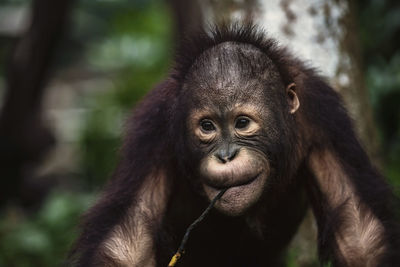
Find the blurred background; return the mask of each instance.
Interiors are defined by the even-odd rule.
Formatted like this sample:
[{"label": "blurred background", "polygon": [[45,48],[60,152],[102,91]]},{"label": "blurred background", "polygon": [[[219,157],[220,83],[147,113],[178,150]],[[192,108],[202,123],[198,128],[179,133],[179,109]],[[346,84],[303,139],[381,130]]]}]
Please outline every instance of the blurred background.
[{"label": "blurred background", "polygon": [[[222,21],[247,20],[252,19],[297,55],[319,69],[343,96],[357,127],[360,137],[373,160],[399,194],[400,174],[400,2],[395,0],[325,0],[84,0],[0,0],[0,266],[57,266],[61,264],[77,234],[78,218],[93,202],[115,166],[117,154],[125,118],[131,109],[149,89],[168,75],[175,49],[180,46],[182,36],[199,26]],[[287,256],[288,266],[316,266],[315,227],[311,216],[307,216],[299,234],[295,238]]]}]

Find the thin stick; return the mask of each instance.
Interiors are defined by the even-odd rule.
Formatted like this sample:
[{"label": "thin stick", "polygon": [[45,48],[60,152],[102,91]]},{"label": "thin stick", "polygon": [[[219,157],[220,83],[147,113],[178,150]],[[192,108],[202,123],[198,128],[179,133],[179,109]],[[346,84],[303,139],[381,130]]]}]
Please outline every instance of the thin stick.
[{"label": "thin stick", "polygon": [[204,211],[187,229],[179,247],[177,251],[172,258],[168,266],[168,267],[172,267],[176,265],[177,262],[181,257],[184,252],[184,248],[185,246],[191,231],[202,221],[212,208],[216,202],[216,201],[220,199],[227,189],[222,189],[214,198],[209,205]]}]

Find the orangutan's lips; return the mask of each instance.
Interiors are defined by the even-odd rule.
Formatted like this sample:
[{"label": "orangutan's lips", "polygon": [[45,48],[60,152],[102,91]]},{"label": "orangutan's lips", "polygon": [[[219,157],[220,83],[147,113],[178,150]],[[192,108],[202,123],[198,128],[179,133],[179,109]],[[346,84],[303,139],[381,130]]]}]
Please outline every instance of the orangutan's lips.
[{"label": "orangutan's lips", "polygon": [[205,183],[206,185],[215,189],[220,190],[225,188],[229,188],[242,186],[250,184],[254,181],[259,177],[261,173],[258,173],[258,174],[254,176],[249,179],[243,180],[239,179],[239,181],[218,182],[216,181],[205,181]]}]

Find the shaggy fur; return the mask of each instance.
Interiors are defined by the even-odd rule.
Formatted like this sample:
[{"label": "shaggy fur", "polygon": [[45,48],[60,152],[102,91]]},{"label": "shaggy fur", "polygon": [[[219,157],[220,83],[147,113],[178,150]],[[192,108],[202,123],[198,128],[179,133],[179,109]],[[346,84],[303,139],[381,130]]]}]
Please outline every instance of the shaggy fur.
[{"label": "shaggy fur", "polygon": [[[262,79],[268,81],[261,97],[270,111],[271,123],[268,137],[256,145],[268,158],[271,170],[271,177],[263,195],[255,205],[244,216],[230,217],[213,211],[200,227],[192,233],[180,266],[281,266],[286,247],[297,230],[309,205],[317,218],[319,251],[322,262],[331,261],[334,266],[400,266],[400,237],[392,206],[394,198],[390,189],[372,165],[354,133],[352,123],[339,96],[313,69],[308,67],[251,25],[243,26],[216,27],[210,34],[200,32],[189,38],[178,53],[170,77],[149,93],[133,113],[122,150],[120,163],[99,201],[84,217],[81,234],[71,254],[71,262],[77,266],[167,266],[186,229],[208,204],[195,180],[201,155],[189,151],[186,123],[189,109],[196,110],[195,92],[186,90],[194,80],[204,91],[198,92],[204,101],[215,101],[211,93],[222,83],[241,83],[249,85]],[[293,82],[301,107],[292,115],[285,100],[285,88]],[[230,64],[237,64],[243,70],[233,77],[229,69]],[[210,78],[215,71],[221,72],[220,80]]]}]

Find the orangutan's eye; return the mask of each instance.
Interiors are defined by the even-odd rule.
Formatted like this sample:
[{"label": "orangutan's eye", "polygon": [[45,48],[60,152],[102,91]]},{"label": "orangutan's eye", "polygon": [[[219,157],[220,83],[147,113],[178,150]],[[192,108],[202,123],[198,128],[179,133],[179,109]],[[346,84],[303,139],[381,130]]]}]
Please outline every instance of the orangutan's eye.
[{"label": "orangutan's eye", "polygon": [[249,125],[250,121],[248,118],[243,117],[239,117],[236,121],[235,126],[236,129],[244,129]]},{"label": "orangutan's eye", "polygon": [[202,120],[200,124],[201,128],[205,133],[209,133],[210,132],[215,131],[216,128],[215,127],[213,123],[209,120]]}]

